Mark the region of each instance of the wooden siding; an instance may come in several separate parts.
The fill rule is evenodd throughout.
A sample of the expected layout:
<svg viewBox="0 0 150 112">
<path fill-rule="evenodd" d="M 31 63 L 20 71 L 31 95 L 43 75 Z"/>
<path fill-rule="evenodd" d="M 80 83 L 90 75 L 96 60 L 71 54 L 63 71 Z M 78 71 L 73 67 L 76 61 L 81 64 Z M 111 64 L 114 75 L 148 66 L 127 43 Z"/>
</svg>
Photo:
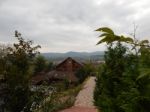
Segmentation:
<svg viewBox="0 0 150 112">
<path fill-rule="evenodd" d="M 66 71 L 70 72 L 74 72 L 80 69 L 82 66 L 81 64 L 69 57 L 70 58 L 68 58 L 58 65 L 56 66 L 56 70 L 59 71 L 65 71 L 66 73 Z"/>
</svg>

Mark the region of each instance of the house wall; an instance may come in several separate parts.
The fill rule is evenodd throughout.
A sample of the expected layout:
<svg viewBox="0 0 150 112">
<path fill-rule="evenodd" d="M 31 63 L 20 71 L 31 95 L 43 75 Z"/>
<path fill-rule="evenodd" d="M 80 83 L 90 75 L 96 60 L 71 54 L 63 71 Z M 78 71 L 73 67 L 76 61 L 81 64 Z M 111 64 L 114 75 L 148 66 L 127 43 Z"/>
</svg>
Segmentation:
<svg viewBox="0 0 150 112">
<path fill-rule="evenodd" d="M 65 71 L 72 72 L 76 71 L 82 67 L 80 64 L 70 58 L 67 59 L 55 68 L 57 69 L 55 70 L 60 71 L 64 71 L 67 72 Z"/>
</svg>

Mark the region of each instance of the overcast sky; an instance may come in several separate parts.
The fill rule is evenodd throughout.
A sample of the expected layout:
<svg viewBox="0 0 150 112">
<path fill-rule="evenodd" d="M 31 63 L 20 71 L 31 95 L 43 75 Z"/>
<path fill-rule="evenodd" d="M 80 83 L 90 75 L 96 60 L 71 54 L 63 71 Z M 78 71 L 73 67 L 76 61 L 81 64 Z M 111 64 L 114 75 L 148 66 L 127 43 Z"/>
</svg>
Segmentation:
<svg viewBox="0 0 150 112">
<path fill-rule="evenodd" d="M 101 51 L 105 49 L 105 45 L 101 45 L 97 46 L 95 45 L 97 42 L 99 33 L 95 32 L 94 30 L 100 27 L 105 26 L 112 28 L 117 34 L 129 34 L 133 32 L 133 23 L 136 23 L 138 25 L 137 36 L 140 39 L 150 38 L 150 0 L 0 0 L 0 43 L 11 43 L 15 41 L 14 37 L 14 31 L 17 30 L 22 33 L 22 36 L 27 39 L 33 40 L 35 44 L 38 44 L 42 46 L 41 52 L 56 52 L 79 51 Z"/>
</svg>

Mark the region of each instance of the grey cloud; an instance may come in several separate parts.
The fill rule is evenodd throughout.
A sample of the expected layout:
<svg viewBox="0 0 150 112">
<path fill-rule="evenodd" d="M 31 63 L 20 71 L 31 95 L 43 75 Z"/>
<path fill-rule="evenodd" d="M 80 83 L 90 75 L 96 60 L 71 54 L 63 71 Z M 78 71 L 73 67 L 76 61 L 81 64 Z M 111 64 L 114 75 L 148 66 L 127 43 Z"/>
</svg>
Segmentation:
<svg viewBox="0 0 150 112">
<path fill-rule="evenodd" d="M 98 40 L 98 33 L 94 32 L 95 29 L 102 26 L 108 26 L 112 28 L 119 34 L 128 34 L 132 32 L 133 23 L 134 21 L 138 24 L 140 29 L 139 32 L 139 38 L 150 35 L 148 30 L 150 29 L 149 22 L 149 18 L 150 12 L 147 12 L 141 16 L 140 11 L 147 10 L 149 9 L 150 2 L 147 0 L 136 0 L 138 1 L 132 0 L 101 0 L 99 3 L 99 0 L 39 0 L 0 0 L 0 42 L 10 42 L 14 40 L 13 38 L 9 38 L 13 35 L 14 30 L 20 31 L 23 35 L 23 36 L 35 41 L 35 43 L 39 44 L 43 46 L 42 52 L 47 52 L 56 51 L 61 52 L 73 50 L 84 51 L 103 50 L 105 45 L 99 46 L 94 46 Z"/>
</svg>

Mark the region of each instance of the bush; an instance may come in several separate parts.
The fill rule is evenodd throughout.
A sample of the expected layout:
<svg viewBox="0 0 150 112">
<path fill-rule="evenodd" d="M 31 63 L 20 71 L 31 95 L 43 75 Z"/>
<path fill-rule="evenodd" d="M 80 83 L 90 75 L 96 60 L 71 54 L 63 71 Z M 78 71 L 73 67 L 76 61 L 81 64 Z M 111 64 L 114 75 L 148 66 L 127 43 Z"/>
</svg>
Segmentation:
<svg viewBox="0 0 150 112">
<path fill-rule="evenodd" d="M 88 76 L 92 75 L 92 74 L 95 70 L 95 68 L 91 65 L 93 64 L 87 63 L 89 64 L 85 64 L 82 68 L 78 70 L 76 74 L 75 74 L 78 79 L 79 79 L 79 83 L 82 83 Z"/>
<path fill-rule="evenodd" d="M 31 62 L 33 61 L 33 57 L 37 54 L 37 49 L 41 46 L 38 46 L 32 47 L 33 42 L 31 41 L 25 41 L 21 36 L 21 34 L 16 31 L 15 34 L 15 36 L 18 41 L 18 43 L 14 43 L 12 47 L 8 47 L 7 50 L 7 55 L 4 56 L 5 59 L 3 68 L 0 72 L 3 73 L 5 80 L 7 92 L 6 95 L 7 96 L 5 100 L 5 107 L 4 107 L 6 111 L 15 112 L 19 112 L 25 108 L 23 107 L 27 107 L 27 106 L 30 101 L 31 96 L 31 92 L 29 88 L 30 77 L 31 75 L 29 72 Z M 29 111 L 28 108 L 27 111 Z"/>
<path fill-rule="evenodd" d="M 108 51 L 105 52 L 105 63 L 101 68 L 98 76 L 97 77 L 96 86 L 94 94 L 95 104 L 98 108 L 104 112 L 149 112 L 150 108 L 148 105 L 150 105 L 150 61 L 148 60 L 150 56 L 150 45 L 148 45 L 149 41 L 140 41 L 140 42 L 132 40 L 131 38 L 126 38 L 123 36 L 119 36 L 115 35 L 113 31 L 111 29 L 103 28 L 98 29 L 108 33 L 104 33 L 106 35 L 104 39 L 103 39 L 98 43 L 102 43 L 103 41 L 108 43 Z M 130 44 L 128 45 L 132 45 L 136 52 L 134 53 L 131 48 L 131 50 L 128 48 L 123 46 L 121 42 L 121 41 L 126 42 L 126 39 Z M 109 41 L 109 38 L 110 34 L 109 33 L 113 33 L 112 34 Z M 117 45 L 115 42 L 113 41 L 117 41 Z M 145 43 L 147 44 L 142 44 Z"/>
<path fill-rule="evenodd" d="M 34 112 L 56 112 L 56 111 L 71 107 L 71 105 L 72 107 L 75 101 L 76 97 L 76 96 L 81 89 L 81 85 L 79 85 L 75 87 L 67 90 L 68 91 L 56 92 L 52 93 L 51 96 L 50 96 L 45 99 L 44 100 L 41 106 L 41 108 L 37 109 L 38 110 Z"/>
<path fill-rule="evenodd" d="M 44 71 L 46 67 L 46 59 L 42 56 L 40 55 L 35 58 L 34 66 L 34 70 L 35 74 L 39 72 Z"/>
</svg>

